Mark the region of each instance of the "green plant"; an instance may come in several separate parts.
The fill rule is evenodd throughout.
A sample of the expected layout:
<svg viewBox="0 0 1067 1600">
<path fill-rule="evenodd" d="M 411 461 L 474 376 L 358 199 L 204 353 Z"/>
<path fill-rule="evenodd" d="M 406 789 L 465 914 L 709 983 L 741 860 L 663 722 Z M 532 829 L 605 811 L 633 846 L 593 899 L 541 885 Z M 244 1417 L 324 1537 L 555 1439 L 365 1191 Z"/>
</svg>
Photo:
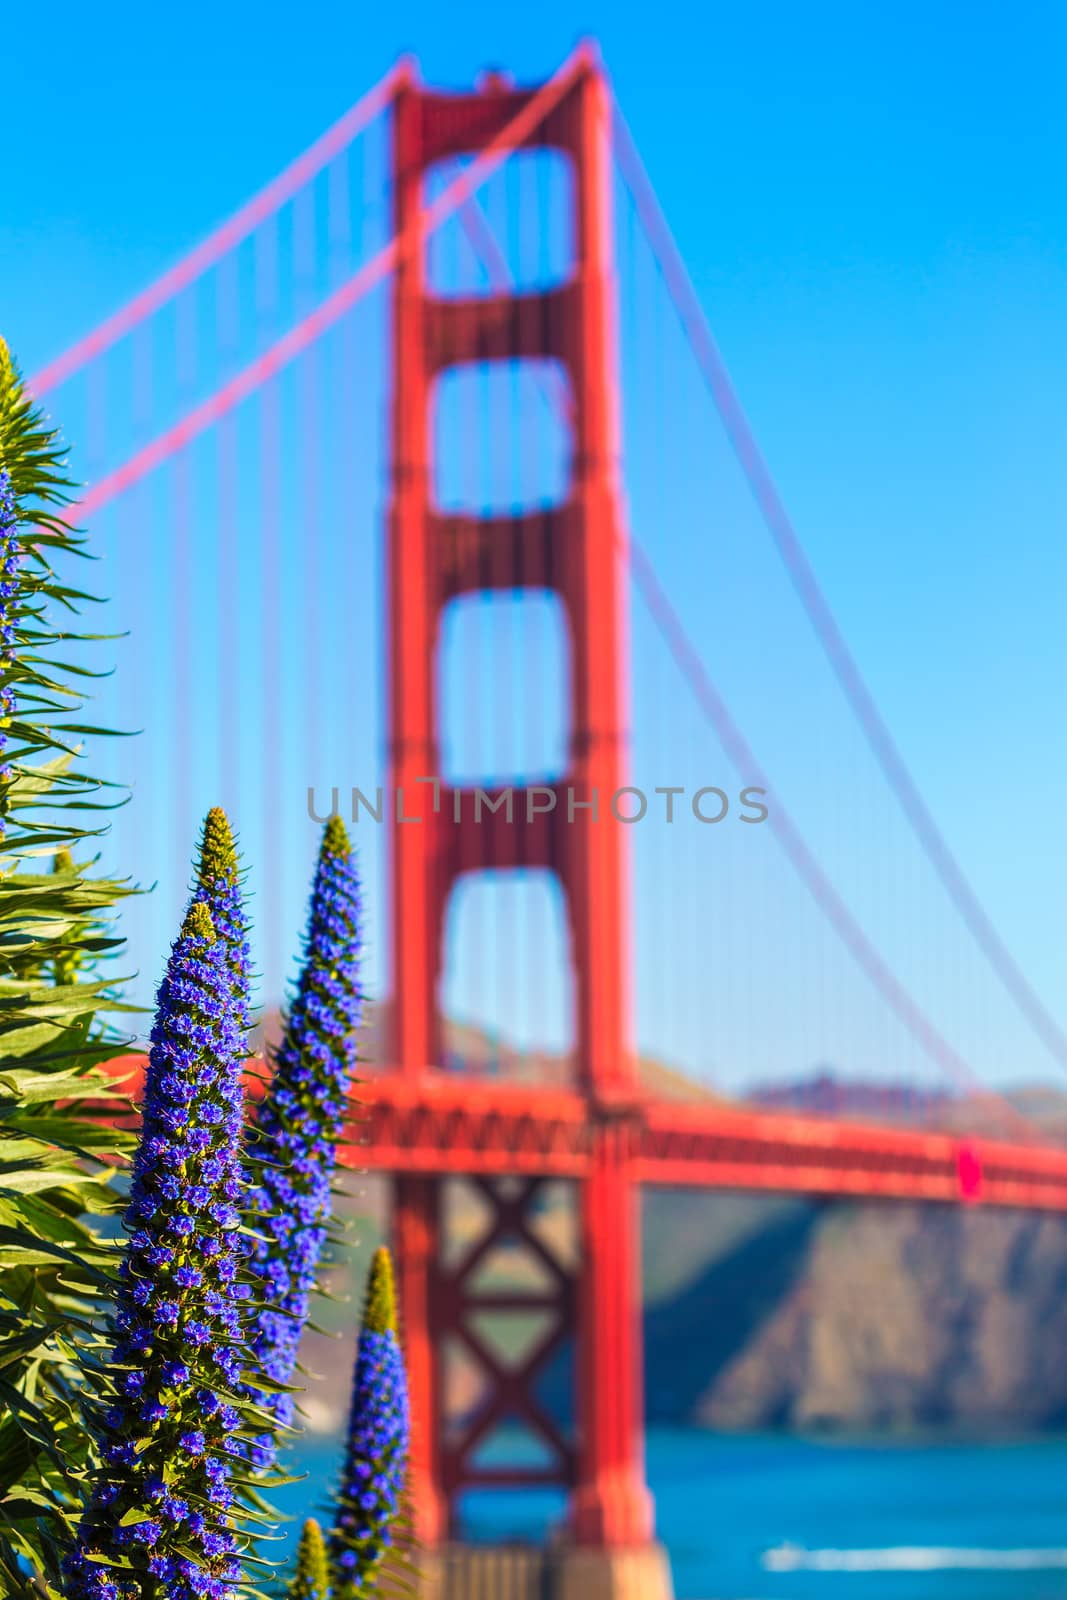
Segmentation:
<svg viewBox="0 0 1067 1600">
<path fill-rule="evenodd" d="M 25 1592 L 25 1567 L 55 1579 L 58 1555 L 94 1461 L 83 1414 L 99 1377 L 100 1345 L 96 1322 L 112 1289 L 118 1256 L 105 1219 L 122 1203 L 112 1184 L 113 1162 L 130 1148 L 129 1135 L 91 1114 L 87 1102 L 117 1097 L 116 1084 L 98 1069 L 121 1042 L 107 1018 L 121 1007 L 103 964 L 120 948 L 108 916 L 131 887 L 74 862 L 106 828 L 106 813 L 120 798 L 82 765 L 82 742 L 100 731 L 79 721 L 82 682 L 93 674 L 66 657 L 93 636 L 76 631 L 78 613 L 91 598 L 69 581 L 68 568 L 84 551 L 62 515 L 71 495 L 62 448 L 28 397 L 5 344 L 0 343 L 0 1006 L 0 1423 L 0 1595 Z"/>
<path fill-rule="evenodd" d="M 331 1592 L 326 1548 L 320 1526 L 316 1520 L 309 1518 L 305 1523 L 298 1548 L 296 1570 L 288 1591 L 288 1600 L 328 1600 Z"/>
</svg>

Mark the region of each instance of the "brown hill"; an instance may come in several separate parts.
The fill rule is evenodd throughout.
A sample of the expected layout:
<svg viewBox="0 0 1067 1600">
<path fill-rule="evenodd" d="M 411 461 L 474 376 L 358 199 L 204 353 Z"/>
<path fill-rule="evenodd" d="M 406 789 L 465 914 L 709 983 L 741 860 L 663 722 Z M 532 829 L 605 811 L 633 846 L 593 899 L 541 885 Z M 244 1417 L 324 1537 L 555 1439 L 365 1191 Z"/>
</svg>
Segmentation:
<svg viewBox="0 0 1067 1600">
<path fill-rule="evenodd" d="M 445 1070 L 513 1082 L 561 1086 L 574 1082 L 573 1064 L 568 1056 L 541 1050 L 524 1051 L 489 1036 L 482 1028 L 446 1019 L 444 1026 Z M 720 1098 L 675 1067 L 653 1057 L 638 1055 L 638 1073 L 643 1088 L 650 1094 L 668 1099 L 713 1102 Z M 389 1006 L 387 1001 L 368 1006 L 359 1042 L 359 1056 L 371 1072 L 385 1057 L 384 1040 L 388 1034 Z M 279 1010 L 273 1009 L 261 1015 L 252 1033 L 252 1049 L 257 1053 L 280 1035 L 281 1022 Z"/>
</svg>

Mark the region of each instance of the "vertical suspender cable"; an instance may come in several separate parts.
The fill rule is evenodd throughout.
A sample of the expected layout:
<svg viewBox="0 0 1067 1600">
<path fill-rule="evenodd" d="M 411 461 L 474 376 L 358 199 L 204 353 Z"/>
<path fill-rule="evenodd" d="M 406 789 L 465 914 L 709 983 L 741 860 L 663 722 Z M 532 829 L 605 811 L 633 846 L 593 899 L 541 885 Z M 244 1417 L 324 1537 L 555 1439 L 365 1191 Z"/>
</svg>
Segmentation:
<svg viewBox="0 0 1067 1600">
<path fill-rule="evenodd" d="M 238 416 L 232 414 L 220 420 L 217 439 L 218 500 L 217 507 L 217 578 L 219 602 L 217 704 L 219 799 L 233 812 L 238 829 L 242 828 L 241 775 L 244 766 L 240 746 L 243 719 L 241 713 L 243 676 L 240 669 L 240 630 L 232 621 L 239 616 L 242 596 L 241 525 L 238 491 Z M 227 367 L 235 360 L 238 350 L 237 257 L 232 253 L 221 260 L 217 272 L 217 335 L 220 353 Z"/>
<path fill-rule="evenodd" d="M 281 720 L 283 619 L 281 600 L 281 468 L 283 441 L 281 379 L 275 377 L 260 391 L 258 415 L 260 506 L 259 555 L 262 588 L 261 637 L 261 701 L 260 732 L 264 757 L 261 784 L 261 859 L 272 860 L 280 846 L 279 784 L 286 779 L 278 761 L 281 753 L 279 726 Z M 282 912 L 279 875 L 270 871 L 263 876 L 259 925 L 264 974 L 263 991 L 266 1005 L 284 999 L 284 944 L 281 929 Z M 255 241 L 256 304 L 259 324 L 265 331 L 273 328 L 277 315 L 279 290 L 278 225 L 272 218 L 258 231 Z M 303 786 L 311 779 L 299 773 L 297 781 Z"/>
<path fill-rule="evenodd" d="M 835 675 L 875 757 L 922 848 L 958 912 L 1001 983 L 1054 1059 L 1067 1068 L 1067 1034 L 1048 1010 L 1008 950 L 939 829 L 886 725 L 815 576 L 745 415 L 679 251 L 621 114 L 616 110 L 616 146 L 624 178 L 635 199 L 652 248 L 660 261 L 664 277 L 694 355 L 707 383 L 727 435 L 777 549 Z"/>
<path fill-rule="evenodd" d="M 199 703 L 200 673 L 194 669 L 193 620 L 197 614 L 192 578 L 197 523 L 193 508 L 194 467 L 190 446 L 178 453 L 174 463 L 174 527 L 172 543 L 175 574 L 170 625 L 174 640 L 172 769 L 176 802 L 175 833 L 172 842 L 175 884 L 187 881 L 198 819 L 192 814 L 195 803 L 191 779 L 194 724 L 198 726 L 202 710 Z M 179 392 L 186 402 L 195 388 L 198 356 L 195 291 L 189 290 L 179 297 L 176 308 L 176 352 Z"/>
</svg>

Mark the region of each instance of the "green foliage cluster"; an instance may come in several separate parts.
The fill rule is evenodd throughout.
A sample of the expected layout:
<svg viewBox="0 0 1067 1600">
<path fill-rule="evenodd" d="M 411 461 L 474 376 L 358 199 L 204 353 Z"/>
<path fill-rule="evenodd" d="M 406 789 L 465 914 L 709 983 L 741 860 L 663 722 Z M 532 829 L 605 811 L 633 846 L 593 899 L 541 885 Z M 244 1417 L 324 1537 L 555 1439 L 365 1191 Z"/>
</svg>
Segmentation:
<svg viewBox="0 0 1067 1600">
<path fill-rule="evenodd" d="M 32 404 L 6 346 L 0 340 L 0 466 L 14 494 L 18 561 L 7 606 L 13 641 L 0 659 L 0 701 L 6 706 L 4 768 L 0 783 L 0 1266 L 0 1595 L 25 1593 L 25 1561 L 51 1580 L 94 1463 L 85 1414 L 95 1392 L 101 1357 L 100 1320 L 110 1297 L 120 1249 L 106 1222 L 122 1203 L 114 1185 L 115 1161 L 129 1153 L 133 1136 L 92 1113 L 92 1103 L 121 1094 L 99 1065 L 115 1054 L 120 1039 L 109 1019 L 121 1007 L 106 966 L 121 945 L 109 927 L 111 912 L 131 887 L 97 872 L 91 855 L 109 809 L 122 797 L 85 770 L 80 753 L 84 737 L 100 731 L 79 721 L 87 669 L 69 658 L 94 636 L 78 630 L 79 614 L 92 598 L 71 582 L 70 568 L 85 552 L 62 516 L 71 492 L 57 438 Z"/>
</svg>

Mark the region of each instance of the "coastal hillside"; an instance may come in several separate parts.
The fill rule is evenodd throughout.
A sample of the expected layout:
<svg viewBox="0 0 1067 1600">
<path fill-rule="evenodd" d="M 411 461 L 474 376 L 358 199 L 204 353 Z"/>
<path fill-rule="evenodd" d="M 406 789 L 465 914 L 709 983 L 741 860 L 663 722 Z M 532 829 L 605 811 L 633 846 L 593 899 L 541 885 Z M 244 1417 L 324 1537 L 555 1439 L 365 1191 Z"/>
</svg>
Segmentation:
<svg viewBox="0 0 1067 1600">
<path fill-rule="evenodd" d="M 712 1256 L 670 1294 L 650 1304 L 646 1314 L 647 1408 L 656 1420 L 701 1422 L 713 1427 L 1030 1429 L 1061 1427 L 1067 1418 L 1067 1368 L 1061 1357 L 1067 1330 L 1067 1219 L 1036 1214 L 895 1205 L 778 1205 L 756 1221 L 751 1212 L 762 1202 L 732 1197 L 747 1225 L 733 1246 Z M 684 1197 L 663 1195 L 648 1200 L 646 1233 L 670 1236 L 687 1207 Z M 688 1208 L 713 1210 L 724 1199 L 692 1196 Z"/>
<path fill-rule="evenodd" d="M 1063 1428 L 1067 1418 L 1067 1218 L 902 1205 L 818 1205 L 746 1195 L 660 1191 L 644 1200 L 646 1408 L 650 1421 L 725 1429 L 1010 1431 Z M 330 1276 L 333 1299 L 315 1314 L 331 1333 L 308 1335 L 305 1364 L 328 1380 L 316 1389 L 311 1425 L 329 1431 L 343 1412 L 359 1286 L 368 1254 L 383 1235 L 388 1197 L 383 1179 L 348 1177 L 350 1212 L 358 1242 Z M 566 1246 L 574 1226 L 565 1187 L 554 1188 L 537 1226 Z M 478 1405 L 477 1377 L 456 1353 L 448 1362 L 450 1401 L 460 1411 Z M 449 1206 L 454 1236 L 472 1235 L 478 1223 L 477 1201 L 458 1183 Z M 570 1371 L 564 1360 L 547 1373 L 542 1392 L 551 1409 L 563 1417 L 569 1408 Z M 490 1271 L 500 1285 L 523 1282 L 524 1262 L 517 1252 L 501 1252 Z M 519 1352 L 532 1330 L 502 1321 L 491 1337 L 503 1354 Z"/>
</svg>

